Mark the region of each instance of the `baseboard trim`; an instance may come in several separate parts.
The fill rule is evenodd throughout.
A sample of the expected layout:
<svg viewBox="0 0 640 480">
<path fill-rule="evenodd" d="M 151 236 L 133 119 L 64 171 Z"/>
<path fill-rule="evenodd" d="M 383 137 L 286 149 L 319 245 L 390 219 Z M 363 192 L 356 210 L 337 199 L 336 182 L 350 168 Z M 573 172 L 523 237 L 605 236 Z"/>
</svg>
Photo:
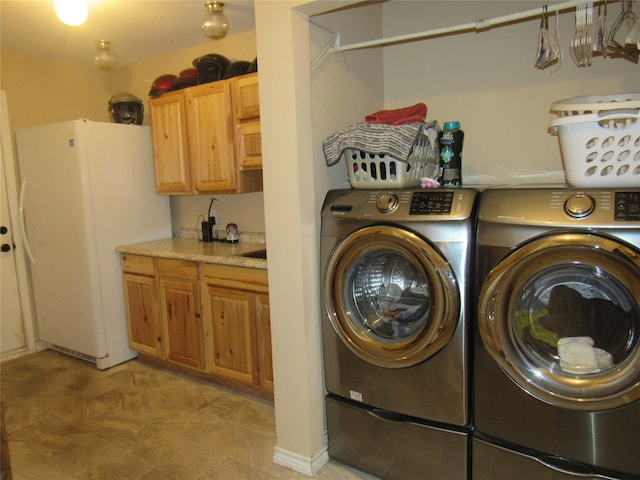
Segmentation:
<svg viewBox="0 0 640 480">
<path fill-rule="evenodd" d="M 0 362 L 2 362 L 15 359 L 29 354 L 32 353 L 27 350 L 26 347 L 8 352 L 5 352 L 0 355 Z"/>
<path fill-rule="evenodd" d="M 278 447 L 274 448 L 273 462 L 277 464 L 306 475 L 308 476 L 312 476 L 320 470 L 329 460 L 327 449 L 324 446 L 321 451 L 311 458 L 302 456 L 298 454 L 288 451 Z"/>
<path fill-rule="evenodd" d="M 27 346 L 8 352 L 4 352 L 0 354 L 0 362 L 11 360 L 25 356 L 44 350 L 48 348 L 48 344 L 41 341 L 37 341 L 31 350 Z"/>
</svg>

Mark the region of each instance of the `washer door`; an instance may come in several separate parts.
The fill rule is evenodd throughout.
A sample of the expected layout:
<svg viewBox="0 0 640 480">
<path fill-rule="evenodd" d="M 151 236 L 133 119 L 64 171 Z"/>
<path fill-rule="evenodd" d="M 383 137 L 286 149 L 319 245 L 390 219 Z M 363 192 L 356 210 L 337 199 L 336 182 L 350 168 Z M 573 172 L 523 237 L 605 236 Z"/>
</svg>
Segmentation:
<svg viewBox="0 0 640 480">
<path fill-rule="evenodd" d="M 515 383 L 535 397 L 550 404 L 578 410 L 605 410 L 628 404 L 640 398 L 640 253 L 632 247 L 613 239 L 590 233 L 568 233 L 541 236 L 515 249 L 487 275 L 479 297 L 478 323 L 482 341 L 493 358 Z"/>
<path fill-rule="evenodd" d="M 346 237 L 334 248 L 328 263 L 324 289 L 324 304 L 329 319 L 337 335 L 352 352 L 369 363 L 383 367 L 396 368 L 412 366 L 432 356 L 449 342 L 455 330 L 460 313 L 460 297 L 456 279 L 450 265 L 435 247 L 415 234 L 397 227 L 385 226 L 373 226 L 360 229 Z"/>
</svg>

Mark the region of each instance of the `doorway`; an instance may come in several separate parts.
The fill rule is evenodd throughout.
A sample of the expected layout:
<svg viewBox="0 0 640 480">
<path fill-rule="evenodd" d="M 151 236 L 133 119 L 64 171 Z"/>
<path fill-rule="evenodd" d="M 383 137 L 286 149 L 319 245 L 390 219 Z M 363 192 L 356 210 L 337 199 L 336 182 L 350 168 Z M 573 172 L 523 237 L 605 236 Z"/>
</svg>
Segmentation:
<svg viewBox="0 0 640 480">
<path fill-rule="evenodd" d="M 21 239 L 18 227 L 18 213 L 17 174 L 13 154 L 6 96 L 5 91 L 0 91 L 1 110 L 0 129 L 0 185 L 1 189 L 0 202 L 0 362 L 35 350 L 35 342 L 25 259 L 21 249 L 16 247 Z"/>
</svg>

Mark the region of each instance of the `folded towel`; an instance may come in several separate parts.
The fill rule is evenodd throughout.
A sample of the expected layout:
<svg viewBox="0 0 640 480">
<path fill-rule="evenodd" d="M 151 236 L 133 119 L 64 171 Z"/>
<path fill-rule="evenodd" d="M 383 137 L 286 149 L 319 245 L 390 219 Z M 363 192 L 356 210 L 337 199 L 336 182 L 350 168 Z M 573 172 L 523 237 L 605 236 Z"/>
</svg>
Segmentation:
<svg viewBox="0 0 640 480">
<path fill-rule="evenodd" d="M 400 161 L 407 161 L 411 154 L 415 143 L 425 124 L 421 122 L 409 123 L 401 125 L 371 124 L 365 122 L 353 125 L 344 130 L 331 135 L 323 141 L 323 149 L 327 165 L 332 166 L 338 162 L 343 152 L 347 149 L 359 150 L 374 155 L 389 155 Z"/>
<path fill-rule="evenodd" d="M 613 367 L 613 358 L 609 353 L 602 349 L 594 347 L 594 340 L 590 337 L 566 337 L 558 340 L 557 346 L 560 359 L 560 365 L 563 370 L 569 373 L 573 373 L 582 374 L 599 372 Z"/>
<path fill-rule="evenodd" d="M 393 125 L 399 125 L 407 123 L 419 122 L 424 121 L 427 113 L 427 106 L 423 103 L 418 103 L 411 106 L 390 110 L 382 110 L 365 116 L 365 121 L 368 123 L 379 123 Z"/>
<path fill-rule="evenodd" d="M 595 353 L 593 348 L 594 342 L 592 338 L 588 337 L 566 337 L 558 340 L 557 346 L 560 359 L 560 365 L 563 370 L 570 373 L 581 373 L 579 374 L 599 372 L 599 370 Z"/>
</svg>

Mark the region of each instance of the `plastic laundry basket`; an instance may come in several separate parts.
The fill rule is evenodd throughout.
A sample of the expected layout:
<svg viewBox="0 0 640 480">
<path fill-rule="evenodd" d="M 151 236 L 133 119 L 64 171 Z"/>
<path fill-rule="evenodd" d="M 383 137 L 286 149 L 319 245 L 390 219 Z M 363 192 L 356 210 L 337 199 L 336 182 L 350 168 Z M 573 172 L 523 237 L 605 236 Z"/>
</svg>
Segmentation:
<svg viewBox="0 0 640 480">
<path fill-rule="evenodd" d="M 640 187 L 640 94 L 624 94 L 619 96 L 597 97 L 580 97 L 553 103 L 551 110 L 561 115 L 549 124 L 553 133 L 558 135 L 565 171 L 566 180 L 572 186 L 585 188 L 594 187 Z M 584 102 L 591 99 L 592 103 Z"/>
<path fill-rule="evenodd" d="M 401 161 L 390 155 L 368 153 L 360 150 L 346 149 L 344 152 L 350 185 L 356 189 L 403 188 L 421 185 L 421 178 L 425 177 L 437 179 L 439 167 L 438 150 L 437 145 L 431 145 L 426 135 L 421 134 L 416 141 L 412 154 L 407 161 Z"/>
</svg>

